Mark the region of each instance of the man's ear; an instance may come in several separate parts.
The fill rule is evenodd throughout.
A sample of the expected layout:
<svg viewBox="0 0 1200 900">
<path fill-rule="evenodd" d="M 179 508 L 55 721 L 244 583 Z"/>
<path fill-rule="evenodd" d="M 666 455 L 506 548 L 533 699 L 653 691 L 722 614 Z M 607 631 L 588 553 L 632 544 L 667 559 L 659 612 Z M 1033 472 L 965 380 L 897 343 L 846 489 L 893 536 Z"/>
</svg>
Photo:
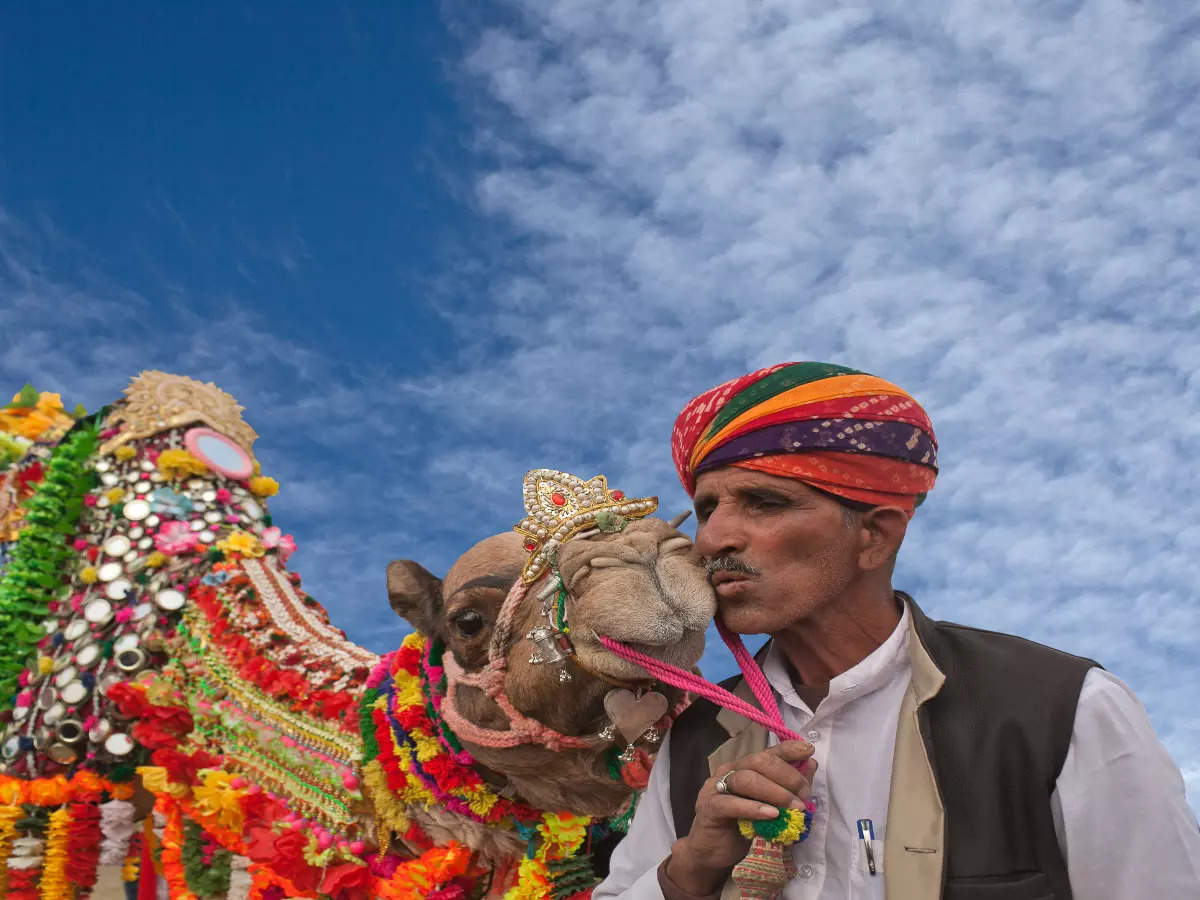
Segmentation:
<svg viewBox="0 0 1200 900">
<path fill-rule="evenodd" d="M 866 571 L 873 571 L 891 563 L 898 552 L 904 538 L 909 520 L 909 514 L 902 508 L 895 506 L 877 506 L 863 512 L 860 523 L 865 535 L 865 542 L 860 551 L 859 558 L 859 566 Z"/>
<path fill-rule="evenodd" d="M 394 560 L 387 565 L 387 588 L 389 600 L 393 610 L 408 621 L 420 632 L 427 635 L 440 635 L 442 607 L 442 581 L 413 560 Z"/>
</svg>

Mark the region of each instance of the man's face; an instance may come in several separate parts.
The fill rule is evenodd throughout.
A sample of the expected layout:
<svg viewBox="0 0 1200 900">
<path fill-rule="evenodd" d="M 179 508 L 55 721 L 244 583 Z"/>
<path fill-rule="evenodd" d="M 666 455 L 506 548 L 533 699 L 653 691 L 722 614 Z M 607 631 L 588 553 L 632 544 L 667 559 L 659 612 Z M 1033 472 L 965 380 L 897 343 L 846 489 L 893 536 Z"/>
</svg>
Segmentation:
<svg viewBox="0 0 1200 900">
<path fill-rule="evenodd" d="M 696 547 L 709 564 L 721 616 L 728 627 L 736 633 L 776 633 L 822 609 L 842 596 L 859 572 L 858 562 L 862 529 L 848 526 L 842 505 L 798 481 L 734 467 L 724 467 L 699 475 L 694 501 L 698 522 Z"/>
</svg>

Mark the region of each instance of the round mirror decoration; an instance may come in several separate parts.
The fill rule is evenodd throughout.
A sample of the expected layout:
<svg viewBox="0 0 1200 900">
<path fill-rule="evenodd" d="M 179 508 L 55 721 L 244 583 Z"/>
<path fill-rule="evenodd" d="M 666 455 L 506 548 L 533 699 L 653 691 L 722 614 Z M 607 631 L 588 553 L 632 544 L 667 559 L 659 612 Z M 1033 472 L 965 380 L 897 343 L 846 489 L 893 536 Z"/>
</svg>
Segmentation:
<svg viewBox="0 0 1200 900">
<path fill-rule="evenodd" d="M 102 655 L 102 650 L 100 646 L 94 643 L 88 643 L 78 649 L 75 655 L 75 663 L 78 667 L 86 669 L 91 667 L 99 661 Z"/>
<path fill-rule="evenodd" d="M 205 490 L 201 495 L 200 499 L 206 503 L 212 503 L 216 501 L 216 492 L 213 490 Z"/>
<path fill-rule="evenodd" d="M 13 709 L 13 720 L 16 722 L 23 722 L 29 715 L 32 709 L 28 706 L 18 706 Z"/>
<path fill-rule="evenodd" d="M 60 695 L 63 701 L 69 706 L 77 706 L 85 701 L 90 694 L 90 690 L 82 681 L 76 680 L 66 685 L 63 689 Z"/>
<path fill-rule="evenodd" d="M 140 464 L 141 471 L 149 472 L 154 471 L 156 468 L 155 464 L 149 460 L 142 460 Z"/>
<path fill-rule="evenodd" d="M 264 514 L 261 506 L 253 499 L 246 498 L 242 500 L 241 505 L 242 512 L 250 518 L 256 520 L 261 519 Z"/>
<path fill-rule="evenodd" d="M 97 472 L 104 473 L 109 471 L 111 467 L 111 462 L 106 459 L 98 461 L 93 468 Z"/>
<path fill-rule="evenodd" d="M 43 715 L 43 722 L 47 725 L 55 725 L 66 713 L 66 706 L 61 702 L 55 702 Z"/>
<path fill-rule="evenodd" d="M 152 604 L 143 602 L 135 606 L 132 611 L 132 621 L 139 622 L 153 614 L 154 610 Z"/>
<path fill-rule="evenodd" d="M 109 583 L 106 587 L 105 592 L 106 596 L 112 600 L 124 600 L 132 589 L 132 584 L 127 579 L 121 578 Z"/>
<path fill-rule="evenodd" d="M 176 611 L 183 608 L 186 602 L 186 599 L 183 593 L 174 589 L 165 589 L 157 592 L 154 599 L 156 604 L 162 609 L 166 611 Z"/>
<path fill-rule="evenodd" d="M 226 435 L 208 428 L 192 428 L 185 433 L 183 441 L 187 450 L 215 471 L 235 480 L 244 480 L 253 474 L 253 461 L 246 451 Z"/>
<path fill-rule="evenodd" d="M 127 755 L 132 752 L 135 747 L 134 742 L 130 736 L 122 732 L 113 732 L 104 740 L 104 747 L 107 752 L 114 756 L 122 757 Z"/>
<path fill-rule="evenodd" d="M 118 672 L 111 670 L 100 677 L 98 684 L 101 693 L 107 695 L 108 690 L 114 685 L 125 681 L 124 676 Z"/>
<path fill-rule="evenodd" d="M 106 719 L 99 719 L 96 723 L 88 732 L 88 737 L 92 742 L 99 743 L 103 741 L 112 731 L 112 724 Z"/>
<path fill-rule="evenodd" d="M 69 765 L 75 762 L 80 756 L 80 752 L 74 747 L 64 743 L 54 743 L 45 751 L 47 756 L 53 761 L 62 765 Z"/>
<path fill-rule="evenodd" d="M 220 522 L 223 517 L 221 513 L 214 510 L 204 513 L 203 519 L 210 524 L 215 524 Z"/>
<path fill-rule="evenodd" d="M 147 526 L 152 527 L 156 527 L 161 523 L 160 517 L 156 514 L 151 514 L 145 521 Z"/>
<path fill-rule="evenodd" d="M 152 483 L 148 481 L 140 481 L 133 487 L 136 494 L 147 494 L 152 488 Z"/>
<path fill-rule="evenodd" d="M 138 498 L 124 504 L 123 515 L 131 521 L 140 521 L 146 519 L 150 514 L 150 507 L 148 501 Z"/>
<path fill-rule="evenodd" d="M 5 740 L 3 747 L 3 757 L 7 760 L 13 760 L 18 756 L 20 748 L 20 742 L 18 736 L 12 736 Z"/>
<path fill-rule="evenodd" d="M 134 540 L 141 538 L 145 532 L 141 526 L 134 526 L 129 529 L 128 535 L 129 539 Z"/>
<path fill-rule="evenodd" d="M 118 562 L 109 562 L 100 566 L 97 572 L 98 579 L 102 582 L 111 582 L 118 578 L 123 572 L 123 566 Z"/>
<path fill-rule="evenodd" d="M 135 562 L 139 555 L 137 549 L 130 549 L 122 558 L 123 562 L 130 563 Z"/>
<path fill-rule="evenodd" d="M 68 641 L 73 642 L 89 633 L 89 628 L 86 620 L 75 618 L 66 627 L 64 631 L 64 638 Z"/>
<path fill-rule="evenodd" d="M 72 665 L 67 665 L 55 675 L 54 682 L 57 687 L 61 689 L 77 679 L 78 675 L 76 668 Z"/>
<path fill-rule="evenodd" d="M 140 643 L 140 639 L 138 635 L 134 633 L 126 633 L 117 638 L 114 642 L 113 648 L 115 653 L 119 653 L 126 650 L 137 648 Z"/>
<path fill-rule="evenodd" d="M 111 603 L 102 598 L 97 598 L 88 602 L 84 607 L 83 614 L 87 622 L 97 625 L 106 625 L 113 617 L 113 611 Z M 113 582 L 109 584 L 110 588 L 119 582 Z"/>
<path fill-rule="evenodd" d="M 44 751 L 49 745 L 53 736 L 53 732 L 48 727 L 40 726 L 34 731 L 33 738 L 34 748 L 39 751 Z"/>
<path fill-rule="evenodd" d="M 101 475 L 100 481 L 104 486 L 109 487 L 115 486 L 120 480 L 116 474 L 107 471 Z"/>
<path fill-rule="evenodd" d="M 121 557 L 128 553 L 131 548 L 131 543 L 130 538 L 123 535 L 114 535 L 106 540 L 103 545 L 103 549 L 106 555 L 113 557 Z"/>
</svg>

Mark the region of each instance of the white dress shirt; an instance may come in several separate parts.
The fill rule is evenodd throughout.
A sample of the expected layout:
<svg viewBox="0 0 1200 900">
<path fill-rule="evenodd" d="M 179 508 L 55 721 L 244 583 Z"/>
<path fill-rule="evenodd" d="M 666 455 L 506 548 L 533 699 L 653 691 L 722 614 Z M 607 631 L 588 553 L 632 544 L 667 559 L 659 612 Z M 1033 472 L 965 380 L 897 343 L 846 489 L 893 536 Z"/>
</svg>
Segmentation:
<svg viewBox="0 0 1200 900">
<path fill-rule="evenodd" d="M 1127 900 L 1152 893 L 1156 900 L 1200 900 L 1200 828 L 1186 801 L 1181 775 L 1153 731 L 1142 705 L 1119 679 L 1095 667 L 1086 674 L 1078 702 L 1071 743 L 1051 801 L 1053 819 L 1076 900 Z M 909 610 L 888 639 L 860 663 L 834 678 L 815 715 L 795 692 L 781 653 L 771 646 L 762 670 L 779 696 L 784 724 L 813 743 L 818 766 L 811 793 L 816 806 L 811 837 L 792 848 L 797 874 L 784 889 L 783 900 L 885 900 L 882 843 L 886 835 L 894 741 L 900 704 L 911 674 L 907 645 Z M 669 733 L 656 761 L 628 835 L 614 852 L 609 877 L 594 891 L 593 900 L 662 900 L 656 870 L 676 839 L 669 796 Z M 875 831 L 877 875 L 869 875 L 856 821 L 871 818 Z"/>
</svg>

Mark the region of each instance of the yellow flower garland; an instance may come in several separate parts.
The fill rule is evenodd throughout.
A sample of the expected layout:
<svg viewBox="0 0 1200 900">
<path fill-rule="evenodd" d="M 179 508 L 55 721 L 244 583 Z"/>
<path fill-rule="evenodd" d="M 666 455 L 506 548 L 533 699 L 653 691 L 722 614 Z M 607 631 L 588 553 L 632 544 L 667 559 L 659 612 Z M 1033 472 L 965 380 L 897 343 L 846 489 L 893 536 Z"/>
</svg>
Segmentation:
<svg viewBox="0 0 1200 900">
<path fill-rule="evenodd" d="M 7 866 L 4 862 L 9 857 L 15 836 L 15 823 L 25 815 L 24 810 L 17 806 L 5 806 L 0 808 L 0 896 L 7 896 Z"/>
<path fill-rule="evenodd" d="M 71 817 L 70 808 L 64 805 L 50 814 L 49 824 L 43 870 L 40 881 L 40 897 L 44 900 L 71 900 L 74 896 L 74 888 L 66 880 L 66 868 L 68 860 L 67 845 Z"/>
</svg>

